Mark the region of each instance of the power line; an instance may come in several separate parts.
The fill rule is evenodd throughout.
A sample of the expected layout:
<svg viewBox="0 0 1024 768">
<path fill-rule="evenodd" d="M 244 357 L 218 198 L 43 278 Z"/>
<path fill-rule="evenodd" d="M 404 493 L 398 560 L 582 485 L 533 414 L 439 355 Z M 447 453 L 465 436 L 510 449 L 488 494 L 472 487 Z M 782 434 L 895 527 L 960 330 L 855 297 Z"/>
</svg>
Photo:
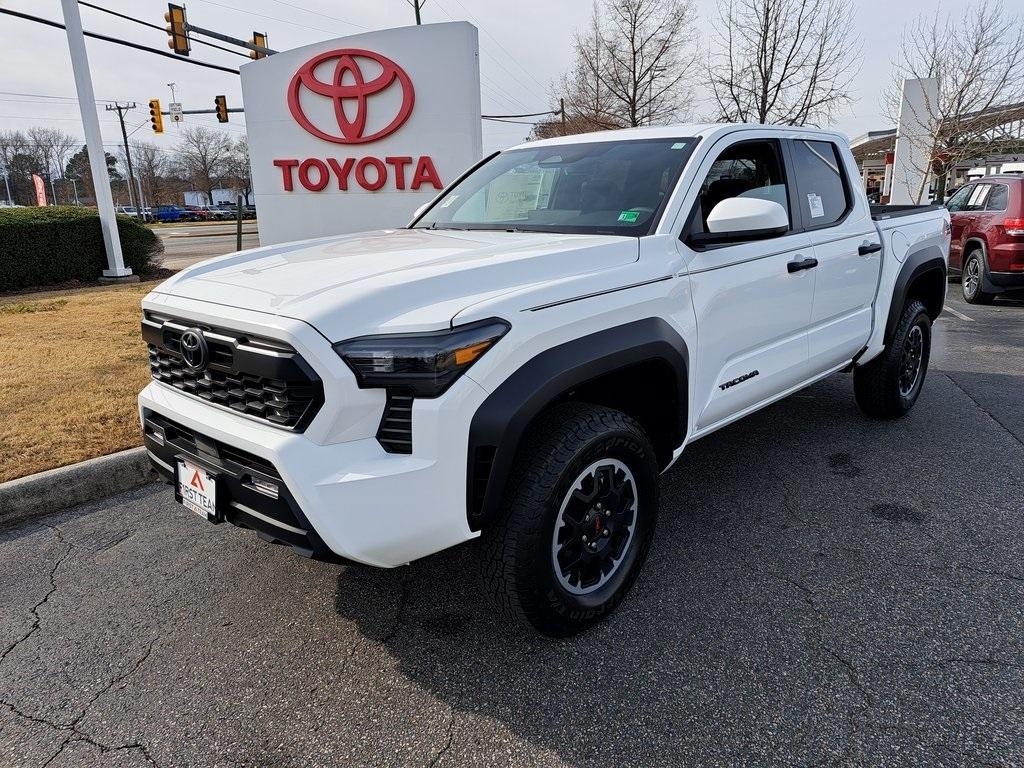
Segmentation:
<svg viewBox="0 0 1024 768">
<path fill-rule="evenodd" d="M 493 55 L 490 51 L 485 48 L 481 47 L 480 52 L 486 56 L 499 66 L 503 70 L 520 86 L 524 85 L 521 81 L 521 77 L 517 75 L 507 68 L 503 62 L 497 57 Z M 435 2 L 438 6 L 445 14 L 450 19 L 455 20 L 455 16 L 435 0 Z M 509 98 L 523 106 L 521 102 L 520 102 L 510 95 Z M 502 47 L 503 51 L 512 58 L 510 54 Z M 542 88 L 547 88 L 541 84 L 534 78 Z M 484 32 L 490 37 L 489 32 L 488 34 L 485 29 Z M 533 76 L 526 73 L 531 77 Z M 481 75 L 483 77 L 482 72 Z"/>
<path fill-rule="evenodd" d="M 494 120 L 512 118 L 537 117 L 542 116 L 559 114 L 559 110 L 548 110 L 548 111 L 520 114 L 488 115 L 481 115 L 481 118 L 485 120 Z"/>
<path fill-rule="evenodd" d="M 75 97 L 54 95 L 38 94 L 4 91 L 0 91 L 0 95 L 21 96 L 42 99 L 65 100 L 71 101 L 77 103 L 78 99 Z M 97 103 L 113 103 L 114 100 L 108 100 L 96 99 Z"/>
<path fill-rule="evenodd" d="M 128 41 L 88 31 L 83 31 L 85 36 L 165 57 L 181 62 L 238 75 L 239 70 L 207 62 L 182 57 L 175 54 Z M 39 23 L 56 28 L 65 29 L 64 24 L 28 14 L 8 9 L 0 8 L 0 13 Z"/>
<path fill-rule="evenodd" d="M 83 0 L 78 0 L 78 4 L 149 28 L 158 30 L 162 32 L 166 32 L 165 27 L 150 23 L 104 7 L 99 6 Z M 192 38 L 196 42 L 226 52 L 245 57 L 248 57 L 248 54 L 221 46 L 198 38 Z"/>
<path fill-rule="evenodd" d="M 251 10 L 235 7 L 211 0 L 197 0 L 200 2 L 233 11 L 263 18 L 299 27 L 329 34 L 335 34 L 334 31 L 295 22 L 289 20 L 260 13 Z"/>
<path fill-rule="evenodd" d="M 495 122 L 508 123 L 520 124 L 527 125 L 535 125 L 541 121 L 532 121 L 508 119 L 499 118 L 491 117 L 482 117 L 483 120 L 487 120 Z"/>
<path fill-rule="evenodd" d="M 355 27 L 359 29 L 368 30 L 371 28 L 354 22 L 325 14 L 284 0 L 273 0 L 273 2 L 296 9 L 307 13 L 325 18 Z"/>
<path fill-rule="evenodd" d="M 475 22 L 479 29 L 481 29 L 487 37 L 491 39 L 522 71 L 542 88 L 548 88 L 521 64 L 517 57 L 513 56 L 483 25 L 478 18 L 473 15 L 460 0 L 454 0 L 465 12 L 468 17 Z"/>
</svg>

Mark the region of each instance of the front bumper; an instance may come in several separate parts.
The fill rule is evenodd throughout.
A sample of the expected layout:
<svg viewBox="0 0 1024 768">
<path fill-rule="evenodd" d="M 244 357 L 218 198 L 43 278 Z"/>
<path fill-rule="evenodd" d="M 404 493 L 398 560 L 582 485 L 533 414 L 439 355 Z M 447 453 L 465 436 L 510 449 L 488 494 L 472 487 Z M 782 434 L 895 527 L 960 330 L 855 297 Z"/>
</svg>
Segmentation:
<svg viewBox="0 0 1024 768">
<path fill-rule="evenodd" d="M 470 420 L 488 393 L 467 376 L 463 376 L 440 398 L 414 400 L 412 415 L 412 454 L 387 453 L 375 437 L 385 406 L 384 390 L 359 390 L 351 373 L 324 338 L 306 323 L 172 297 L 146 300 L 144 307 L 195 321 L 226 326 L 290 343 L 316 372 L 324 383 L 324 405 L 303 432 L 284 430 L 213 405 L 161 382 L 152 382 L 139 394 L 139 408 L 151 461 L 164 478 L 173 479 L 176 456 L 187 457 L 224 477 L 224 507 L 218 485 L 218 509 L 228 521 L 258 530 L 265 537 L 288 543 L 304 554 L 322 558 L 335 556 L 375 566 L 396 567 L 475 537 L 467 522 L 467 455 Z M 246 475 L 278 483 L 282 490 L 276 500 L 254 490 Z M 156 434 L 162 420 L 178 426 L 185 439 L 160 441 Z"/>
<path fill-rule="evenodd" d="M 145 444 L 156 470 L 172 481 L 176 456 L 189 458 L 225 476 L 223 505 L 218 491 L 218 508 L 228 521 L 258 530 L 264 537 L 287 543 L 306 555 L 324 559 L 332 555 L 375 566 L 396 567 L 478 536 L 468 525 L 466 513 L 466 457 L 469 423 L 458 425 L 460 412 L 473 414 L 486 393 L 465 376 L 439 400 L 416 400 L 413 413 L 413 455 L 387 454 L 375 437 L 325 445 L 314 443 L 302 434 L 285 432 L 223 411 L 154 381 L 139 396 L 140 415 L 146 432 Z M 155 428 L 168 422 L 195 436 L 191 439 L 164 439 L 161 446 L 154 437 Z M 276 501 L 247 486 L 246 475 L 280 484 L 281 490 Z M 231 458 L 242 451 L 242 461 Z"/>
</svg>

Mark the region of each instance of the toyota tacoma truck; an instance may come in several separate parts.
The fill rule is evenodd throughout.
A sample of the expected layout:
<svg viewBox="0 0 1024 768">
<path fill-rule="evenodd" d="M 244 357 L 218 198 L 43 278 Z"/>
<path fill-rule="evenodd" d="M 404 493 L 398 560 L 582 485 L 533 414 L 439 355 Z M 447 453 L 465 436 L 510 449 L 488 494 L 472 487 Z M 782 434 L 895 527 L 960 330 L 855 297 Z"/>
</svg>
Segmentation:
<svg viewBox="0 0 1024 768">
<path fill-rule="evenodd" d="M 142 332 L 148 346 L 153 381 L 140 393 L 139 406 L 148 456 L 186 508 L 215 523 L 228 521 L 313 558 L 395 567 L 480 536 L 481 573 L 498 609 L 552 636 L 571 636 L 613 611 L 635 580 L 651 544 L 659 508 L 659 479 L 691 442 L 838 371 L 851 372 L 858 406 L 869 416 L 890 420 L 908 413 L 921 392 L 928 367 L 932 324 L 944 306 L 950 233 L 948 213 L 941 206 L 869 206 L 845 138 L 826 131 L 749 125 L 684 125 L 605 132 L 532 142 L 488 156 L 420 210 L 406 228 L 322 238 L 240 252 L 193 266 L 160 285 L 143 300 Z"/>
</svg>

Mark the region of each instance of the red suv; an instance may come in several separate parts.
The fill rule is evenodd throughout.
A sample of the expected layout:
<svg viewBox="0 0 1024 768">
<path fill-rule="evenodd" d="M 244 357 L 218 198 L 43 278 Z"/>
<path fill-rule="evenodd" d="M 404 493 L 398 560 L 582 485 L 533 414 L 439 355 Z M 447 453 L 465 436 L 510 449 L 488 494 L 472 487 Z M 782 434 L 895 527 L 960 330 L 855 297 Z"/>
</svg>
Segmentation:
<svg viewBox="0 0 1024 768">
<path fill-rule="evenodd" d="M 964 299 L 971 304 L 988 304 L 998 294 L 1014 289 L 1024 289 L 1024 175 L 994 175 L 969 183 L 955 192 L 945 204 L 950 213 L 952 232 L 949 257 L 950 275 L 960 274 Z"/>
</svg>

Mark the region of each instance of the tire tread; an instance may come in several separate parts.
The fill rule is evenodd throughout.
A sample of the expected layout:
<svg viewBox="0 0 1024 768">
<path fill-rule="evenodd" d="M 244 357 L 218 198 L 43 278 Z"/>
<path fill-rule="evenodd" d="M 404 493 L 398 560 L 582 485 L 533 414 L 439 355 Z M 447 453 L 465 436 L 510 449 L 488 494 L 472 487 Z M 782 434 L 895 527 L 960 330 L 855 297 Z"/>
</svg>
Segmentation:
<svg viewBox="0 0 1024 768">
<path fill-rule="evenodd" d="M 902 341 L 921 313 L 927 314 L 927 309 L 921 300 L 913 299 L 905 305 L 892 338 L 901 342 L 888 344 L 881 355 L 854 370 L 854 388 L 856 402 L 864 413 L 875 418 L 888 419 L 898 418 L 906 413 L 907 409 L 903 407 L 898 392 L 899 363 L 902 352 Z"/>
<path fill-rule="evenodd" d="M 484 587 L 492 596 L 494 608 L 502 619 L 518 623 L 525 622 L 549 635 L 566 635 L 578 630 L 552 625 L 538 603 L 527 594 L 519 576 L 537 569 L 536 549 L 527 545 L 538 535 L 544 535 L 548 516 L 547 501 L 559 483 L 565 468 L 587 443 L 605 436 L 611 431 L 627 431 L 648 446 L 647 459 L 656 465 L 647 437 L 640 425 L 626 414 L 606 407 L 574 402 L 556 405 L 540 416 L 524 437 L 506 485 L 503 504 L 495 521 L 484 533 L 481 570 Z M 601 616 L 610 612 L 624 595 L 629 584 L 618 592 L 617 599 L 601 608 Z"/>
</svg>

